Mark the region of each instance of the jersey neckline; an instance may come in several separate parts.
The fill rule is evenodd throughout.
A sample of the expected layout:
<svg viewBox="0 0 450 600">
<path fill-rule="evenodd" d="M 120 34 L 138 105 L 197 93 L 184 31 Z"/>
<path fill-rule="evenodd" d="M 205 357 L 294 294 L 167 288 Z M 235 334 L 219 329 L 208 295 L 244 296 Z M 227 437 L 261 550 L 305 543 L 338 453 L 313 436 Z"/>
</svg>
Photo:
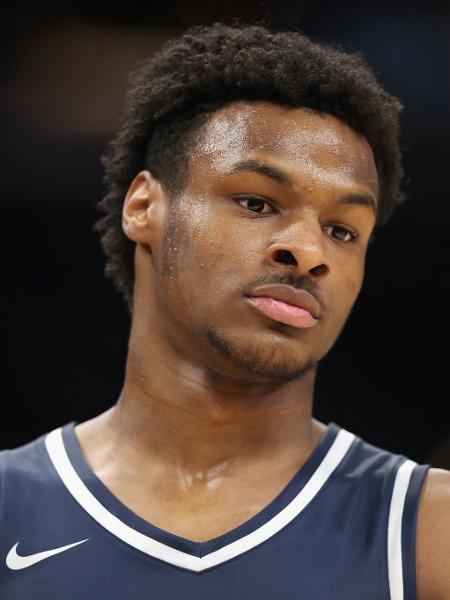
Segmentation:
<svg viewBox="0 0 450 600">
<path fill-rule="evenodd" d="M 344 458 L 356 436 L 333 422 L 328 424 L 314 450 L 303 465 L 274 499 L 256 514 L 240 525 L 227 532 L 207 541 L 199 542 L 191 540 L 162 529 L 136 514 L 116 497 L 97 476 L 84 457 L 75 430 L 77 422 L 73 421 L 47 435 L 45 443 L 52 462 L 66 487 L 72 495 L 92 517 L 112 533 L 136 548 L 172 564 L 196 571 L 218 564 L 259 544 L 278 532 L 301 513 L 315 498 Z"/>
</svg>

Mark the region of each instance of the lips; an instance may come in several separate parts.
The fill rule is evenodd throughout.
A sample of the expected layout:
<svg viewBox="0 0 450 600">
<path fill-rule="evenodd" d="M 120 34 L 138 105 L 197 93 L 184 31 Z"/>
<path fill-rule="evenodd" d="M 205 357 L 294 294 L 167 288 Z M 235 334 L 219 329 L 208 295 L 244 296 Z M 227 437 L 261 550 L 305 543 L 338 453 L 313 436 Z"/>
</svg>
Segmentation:
<svg viewBox="0 0 450 600">
<path fill-rule="evenodd" d="M 265 285 L 254 288 L 247 296 L 248 302 L 258 310 L 267 316 L 275 320 L 300 328 L 310 327 L 316 324 L 320 316 L 320 306 L 313 296 L 304 290 L 297 290 L 287 285 Z"/>
</svg>

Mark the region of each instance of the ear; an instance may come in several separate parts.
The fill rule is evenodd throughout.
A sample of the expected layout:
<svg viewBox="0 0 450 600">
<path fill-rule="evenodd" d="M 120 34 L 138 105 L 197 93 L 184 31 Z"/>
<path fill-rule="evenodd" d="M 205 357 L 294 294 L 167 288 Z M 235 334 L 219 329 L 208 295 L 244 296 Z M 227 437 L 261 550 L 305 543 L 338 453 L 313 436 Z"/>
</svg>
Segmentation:
<svg viewBox="0 0 450 600">
<path fill-rule="evenodd" d="M 159 226 L 164 215 L 165 199 L 165 195 L 162 187 L 159 181 L 153 177 L 149 171 L 144 170 L 138 173 L 132 182 L 129 188 L 124 201 L 122 213 L 122 227 L 125 234 L 129 239 L 138 243 L 143 243 L 151 245 L 154 234 L 155 227 Z"/>
</svg>

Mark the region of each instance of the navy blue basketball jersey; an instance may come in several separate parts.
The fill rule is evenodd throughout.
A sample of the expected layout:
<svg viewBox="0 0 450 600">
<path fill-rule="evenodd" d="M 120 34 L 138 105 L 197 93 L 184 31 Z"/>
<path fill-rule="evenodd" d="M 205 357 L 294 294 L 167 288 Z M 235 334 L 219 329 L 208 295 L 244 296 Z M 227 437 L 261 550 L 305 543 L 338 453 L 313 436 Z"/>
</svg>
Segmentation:
<svg viewBox="0 0 450 600">
<path fill-rule="evenodd" d="M 94 473 L 82 454 L 72 422 L 19 448 L 0 452 L 0 600 L 356 600 L 416 600 L 416 567 L 415 544 L 418 502 L 429 465 L 420 465 L 402 455 L 391 453 L 372 445 L 333 422 L 328 425 L 311 456 L 281 492 L 264 509 L 236 528 L 209 541 L 195 542 L 161 529 L 135 514 L 117 499 Z"/>
</svg>

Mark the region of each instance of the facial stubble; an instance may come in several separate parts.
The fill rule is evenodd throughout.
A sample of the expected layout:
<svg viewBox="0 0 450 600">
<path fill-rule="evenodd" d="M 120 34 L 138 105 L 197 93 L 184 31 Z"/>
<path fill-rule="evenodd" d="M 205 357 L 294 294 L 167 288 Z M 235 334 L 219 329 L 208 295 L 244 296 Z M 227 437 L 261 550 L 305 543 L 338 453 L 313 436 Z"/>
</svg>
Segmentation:
<svg viewBox="0 0 450 600">
<path fill-rule="evenodd" d="M 210 348 L 216 356 L 225 361 L 242 375 L 243 379 L 250 381 L 255 380 L 281 384 L 301 379 L 317 368 L 318 361 L 309 359 L 302 364 L 288 359 L 280 355 L 280 349 L 276 350 L 267 344 L 263 348 L 249 339 L 244 348 L 242 343 L 238 344 L 221 334 L 213 324 L 204 322 L 193 331 L 195 337 Z M 169 278 L 173 281 L 179 279 L 179 275 L 183 271 L 185 254 L 182 250 L 189 238 L 184 232 L 186 224 L 173 203 L 171 212 L 164 235 L 164 242 L 160 259 L 159 272 L 163 278 Z M 281 336 L 291 337 L 289 332 L 290 326 L 282 323 L 274 322 L 270 328 Z"/>
</svg>

